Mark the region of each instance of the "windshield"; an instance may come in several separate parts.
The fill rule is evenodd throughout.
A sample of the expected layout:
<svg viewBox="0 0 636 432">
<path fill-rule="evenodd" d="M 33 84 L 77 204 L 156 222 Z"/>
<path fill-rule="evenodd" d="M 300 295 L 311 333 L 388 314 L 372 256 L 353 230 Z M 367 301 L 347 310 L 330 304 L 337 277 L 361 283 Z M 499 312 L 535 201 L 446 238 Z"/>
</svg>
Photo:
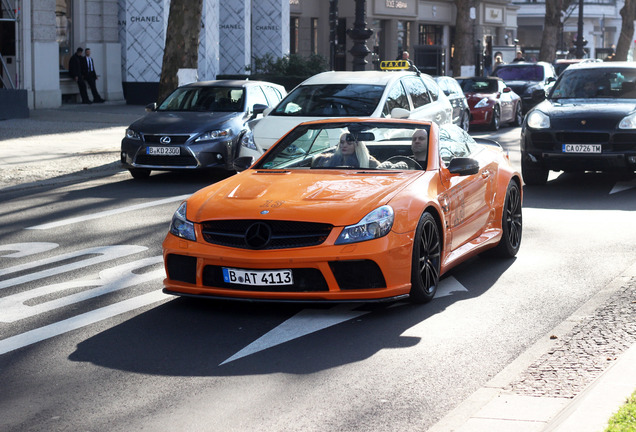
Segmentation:
<svg viewBox="0 0 636 432">
<path fill-rule="evenodd" d="M 599 68 L 597 69 L 566 69 L 559 80 L 556 84 L 550 96 L 552 99 L 575 98 L 584 98 L 588 99 L 603 98 L 636 99 L 636 69 L 626 68 Z"/>
<path fill-rule="evenodd" d="M 402 170 L 421 170 L 425 168 L 428 151 L 428 124 L 391 124 L 370 122 L 366 123 L 333 122 L 316 125 L 300 125 L 283 138 L 254 168 L 261 169 L 283 169 L 287 170 L 304 169 Z"/>
<path fill-rule="evenodd" d="M 243 111 L 244 99 L 244 89 L 240 87 L 196 87 L 184 87 L 178 88 L 163 101 L 156 110 L 159 111 L 184 111 L 235 112 L 239 112 Z"/>
<path fill-rule="evenodd" d="M 531 64 L 527 65 L 508 65 L 500 66 L 495 70 L 494 75 L 506 81 L 544 81 L 544 71 L 542 66 Z"/>
<path fill-rule="evenodd" d="M 324 85 L 305 85 L 297 88 L 284 98 L 272 114 L 284 116 L 300 116 L 323 117 L 344 116 L 367 117 L 373 113 L 378 105 L 385 87 L 380 85 L 348 84 L 326 84 Z"/>
<path fill-rule="evenodd" d="M 460 81 L 461 88 L 465 92 L 489 93 L 494 93 L 498 91 L 497 81 L 490 79 L 464 79 Z"/>
</svg>

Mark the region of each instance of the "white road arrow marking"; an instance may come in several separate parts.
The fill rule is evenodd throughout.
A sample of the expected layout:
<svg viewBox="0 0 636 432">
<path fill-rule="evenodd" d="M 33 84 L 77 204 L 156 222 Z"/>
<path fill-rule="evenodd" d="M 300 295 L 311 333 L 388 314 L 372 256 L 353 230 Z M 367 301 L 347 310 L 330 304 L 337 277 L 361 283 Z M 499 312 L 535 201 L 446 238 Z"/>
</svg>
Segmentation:
<svg viewBox="0 0 636 432">
<path fill-rule="evenodd" d="M 612 194 L 620 192 L 631 189 L 632 188 L 636 188 L 636 179 L 634 179 L 630 181 L 621 182 L 617 182 L 616 184 L 610 192 L 610 194 Z"/>
<path fill-rule="evenodd" d="M 41 242 L 28 242 L 24 243 L 16 243 L 12 244 L 0 245 L 0 251 L 18 251 L 12 254 L 0 255 L 0 257 L 17 258 L 23 257 L 36 254 L 57 248 L 59 246 L 57 243 Z"/>
<path fill-rule="evenodd" d="M 181 201 L 187 199 L 191 195 L 182 195 L 164 199 L 142 203 L 140 204 L 114 209 L 96 213 L 62 220 L 25 228 L 28 229 L 36 229 L 43 230 L 86 221 L 114 215 L 146 208 L 165 204 L 177 201 Z"/>
<path fill-rule="evenodd" d="M 306 309 L 293 316 L 220 364 L 221 365 L 284 343 L 369 313 L 371 311 L 354 311 L 361 304 L 344 304 L 333 308 L 324 310 Z M 440 282 L 435 298 L 447 296 L 457 292 L 469 291 L 453 277 L 447 277 Z M 405 303 L 397 303 L 393 306 L 403 305 Z"/>
<path fill-rule="evenodd" d="M 326 310 L 305 309 L 300 312 L 249 345 L 237 353 L 220 364 L 222 365 L 246 356 L 300 337 L 361 316 L 371 311 L 352 311 L 360 304 L 345 304 Z"/>
</svg>

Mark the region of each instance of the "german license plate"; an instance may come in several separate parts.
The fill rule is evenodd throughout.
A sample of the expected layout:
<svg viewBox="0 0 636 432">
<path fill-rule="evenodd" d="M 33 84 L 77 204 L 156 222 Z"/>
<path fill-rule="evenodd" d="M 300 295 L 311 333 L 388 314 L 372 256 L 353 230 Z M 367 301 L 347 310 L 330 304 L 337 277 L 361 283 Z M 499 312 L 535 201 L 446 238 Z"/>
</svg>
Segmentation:
<svg viewBox="0 0 636 432">
<path fill-rule="evenodd" d="M 180 155 L 180 147 L 147 147 L 147 155 L 162 156 L 176 156 Z"/>
<path fill-rule="evenodd" d="M 290 269 L 282 270 L 249 270 L 230 268 L 222 268 L 224 283 L 258 286 L 292 285 L 293 283 L 292 271 Z"/>
<path fill-rule="evenodd" d="M 600 144 L 563 144 L 562 151 L 565 153 L 602 153 L 602 148 Z"/>
</svg>

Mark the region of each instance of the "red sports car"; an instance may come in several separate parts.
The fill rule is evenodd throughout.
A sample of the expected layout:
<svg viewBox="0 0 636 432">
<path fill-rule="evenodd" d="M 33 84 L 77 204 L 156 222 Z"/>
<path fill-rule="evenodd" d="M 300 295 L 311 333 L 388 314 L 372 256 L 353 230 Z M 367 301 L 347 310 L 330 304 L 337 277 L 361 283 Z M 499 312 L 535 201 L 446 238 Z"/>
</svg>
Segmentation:
<svg viewBox="0 0 636 432">
<path fill-rule="evenodd" d="M 518 127 L 523 123 L 522 104 L 520 96 L 515 93 L 511 88 L 506 86 L 505 82 L 501 79 L 496 77 L 460 77 L 456 79 L 460 84 L 468 101 L 471 115 L 470 126 L 486 126 L 493 130 L 498 130 L 501 124 L 511 123 Z"/>
</svg>

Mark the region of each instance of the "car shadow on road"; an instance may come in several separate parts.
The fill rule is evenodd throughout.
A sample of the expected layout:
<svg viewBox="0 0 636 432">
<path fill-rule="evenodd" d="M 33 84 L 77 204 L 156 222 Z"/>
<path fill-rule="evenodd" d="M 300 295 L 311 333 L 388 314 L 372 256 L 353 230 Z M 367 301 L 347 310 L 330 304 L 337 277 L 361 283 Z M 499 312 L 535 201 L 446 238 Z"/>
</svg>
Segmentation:
<svg viewBox="0 0 636 432">
<path fill-rule="evenodd" d="M 404 335 L 406 331 L 430 319 L 452 305 L 481 295 L 489 289 L 514 261 L 476 257 L 456 268 L 449 274 L 469 289 L 435 299 L 430 304 L 418 305 L 405 301 L 392 303 L 307 305 L 283 303 L 250 303 L 177 298 L 155 307 L 80 343 L 69 357 L 72 361 L 92 363 L 106 368 L 144 374 L 172 376 L 226 376 L 275 373 L 308 374 L 364 360 L 383 350 L 407 348 L 419 345 L 421 337 Z M 302 313 L 306 315 L 308 311 L 331 320 L 343 315 L 350 316 L 333 325 L 270 345 L 263 340 L 283 323 L 289 324 Z M 247 347 L 255 344 L 262 346 L 243 356 L 235 356 Z M 298 320 L 298 326 L 307 325 L 306 321 Z"/>
<path fill-rule="evenodd" d="M 551 176 L 547 184 L 541 186 L 525 185 L 523 207 L 528 208 L 582 210 L 620 210 L 631 211 L 636 210 L 636 176 L 629 176 L 607 173 L 563 173 Z"/>
</svg>

